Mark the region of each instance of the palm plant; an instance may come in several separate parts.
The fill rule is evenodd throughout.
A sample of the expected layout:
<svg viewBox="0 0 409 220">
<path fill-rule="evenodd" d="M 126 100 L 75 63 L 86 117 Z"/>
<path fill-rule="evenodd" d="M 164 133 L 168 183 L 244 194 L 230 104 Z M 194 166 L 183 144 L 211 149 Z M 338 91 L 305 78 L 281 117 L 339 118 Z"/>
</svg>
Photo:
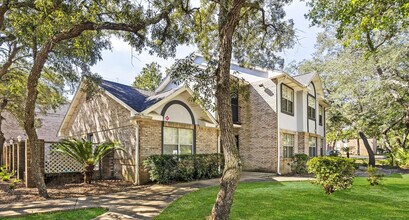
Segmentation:
<svg viewBox="0 0 409 220">
<path fill-rule="evenodd" d="M 72 158 L 82 164 L 84 169 L 83 173 L 84 175 L 84 183 L 90 184 L 93 176 L 95 165 L 99 163 L 102 159 L 105 156 L 112 151 L 117 150 L 125 151 L 118 143 L 112 142 L 106 142 L 98 145 L 94 145 L 91 141 L 88 141 L 84 139 L 79 140 L 77 139 L 71 138 L 61 140 L 58 144 L 54 145 L 54 149 L 53 152 L 58 152 Z"/>
</svg>

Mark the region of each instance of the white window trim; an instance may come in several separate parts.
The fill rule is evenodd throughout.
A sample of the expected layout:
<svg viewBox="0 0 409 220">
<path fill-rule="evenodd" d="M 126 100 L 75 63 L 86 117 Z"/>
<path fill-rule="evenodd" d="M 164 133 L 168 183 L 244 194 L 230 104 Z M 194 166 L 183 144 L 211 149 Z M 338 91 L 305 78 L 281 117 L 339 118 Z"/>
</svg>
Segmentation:
<svg viewBox="0 0 409 220">
<path fill-rule="evenodd" d="M 182 128 L 172 127 L 163 127 L 166 128 L 172 128 L 177 130 L 177 154 L 165 154 L 168 155 L 182 155 L 180 154 L 181 150 L 181 138 L 180 131 L 181 129 L 190 130 L 192 131 L 192 137 L 191 152 L 192 156 L 193 154 L 193 145 L 194 147 L 193 141 L 194 143 L 193 130 L 191 129 Z M 165 138 L 163 141 L 163 147 L 165 147 L 167 145 L 176 145 L 174 144 L 169 144 L 164 142 Z M 184 144 L 182 145 L 186 146 L 189 144 Z"/>
</svg>

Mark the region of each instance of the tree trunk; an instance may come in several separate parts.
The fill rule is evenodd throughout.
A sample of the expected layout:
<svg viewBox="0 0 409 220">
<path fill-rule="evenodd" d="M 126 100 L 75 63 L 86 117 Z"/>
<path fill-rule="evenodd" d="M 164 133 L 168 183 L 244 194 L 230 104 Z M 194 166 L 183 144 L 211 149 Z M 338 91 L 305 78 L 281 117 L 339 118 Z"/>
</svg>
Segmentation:
<svg viewBox="0 0 409 220">
<path fill-rule="evenodd" d="M 221 144 L 223 148 L 225 161 L 225 165 L 220 182 L 220 189 L 211 213 L 210 219 L 229 219 L 230 211 L 233 201 L 234 193 L 237 187 L 240 178 L 241 168 L 241 164 L 237 147 L 236 146 L 233 131 L 233 125 L 231 107 L 230 80 L 230 69 L 232 53 L 232 40 L 235 29 L 239 21 L 240 12 L 244 2 L 244 0 L 237 0 L 233 2 L 230 10 L 227 9 L 228 6 L 227 2 L 220 2 L 219 23 L 219 60 L 218 67 L 216 71 L 216 95 L 221 137 Z"/>
<path fill-rule="evenodd" d="M 94 167 L 96 166 L 92 165 L 88 165 L 85 167 L 84 176 L 84 183 L 87 184 L 91 184 L 94 170 Z M 101 170 L 101 167 L 100 168 Z"/>
<path fill-rule="evenodd" d="M 4 111 L 8 103 L 9 102 L 5 99 L 4 98 L 0 106 L 0 166 L 4 164 L 2 163 L 5 163 L 5 161 L 3 161 L 3 146 L 6 140 L 4 134 L 2 130 L 2 123 L 4 119 L 2 116 L 2 114 Z"/>
<path fill-rule="evenodd" d="M 409 106 L 408 104 L 407 109 L 405 119 L 406 133 L 405 131 L 402 144 L 402 148 L 406 148 L 406 143 L 408 139 L 409 131 Z"/>
<path fill-rule="evenodd" d="M 4 133 L 1 130 L 0 128 L 0 167 L 1 166 L 5 165 L 4 164 L 3 157 L 3 149 L 5 141 Z M 2 120 L 0 115 L 0 117 L 0 127 L 1 129 L 1 122 Z"/>
<path fill-rule="evenodd" d="M 363 140 L 364 144 L 365 147 L 368 153 L 369 161 L 369 165 L 373 167 L 375 167 L 375 156 L 373 151 L 368 141 L 366 136 L 365 135 L 362 131 L 359 131 L 358 133 L 362 140 Z"/>
</svg>

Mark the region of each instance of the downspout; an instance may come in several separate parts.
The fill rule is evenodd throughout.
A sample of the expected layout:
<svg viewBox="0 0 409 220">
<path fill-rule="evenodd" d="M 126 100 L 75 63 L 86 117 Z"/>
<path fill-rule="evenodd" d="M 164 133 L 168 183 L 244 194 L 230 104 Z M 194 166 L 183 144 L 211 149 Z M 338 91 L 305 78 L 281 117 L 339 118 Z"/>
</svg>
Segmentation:
<svg viewBox="0 0 409 220">
<path fill-rule="evenodd" d="M 136 125 L 135 128 L 135 180 L 134 184 L 136 185 L 140 185 L 140 181 L 139 164 L 139 153 L 140 155 L 139 148 L 139 122 L 136 122 L 135 125 Z"/>
<path fill-rule="evenodd" d="M 281 103 L 281 95 L 282 95 L 281 92 L 279 92 L 281 81 L 277 81 L 276 92 L 277 96 L 276 97 L 276 105 L 277 111 L 276 109 L 277 115 L 277 160 L 277 174 L 280 175 L 281 175 L 281 173 L 280 169 L 281 163 L 280 159 L 281 157 L 281 153 L 280 138 L 281 140 L 280 133 L 280 121 Z"/>
</svg>

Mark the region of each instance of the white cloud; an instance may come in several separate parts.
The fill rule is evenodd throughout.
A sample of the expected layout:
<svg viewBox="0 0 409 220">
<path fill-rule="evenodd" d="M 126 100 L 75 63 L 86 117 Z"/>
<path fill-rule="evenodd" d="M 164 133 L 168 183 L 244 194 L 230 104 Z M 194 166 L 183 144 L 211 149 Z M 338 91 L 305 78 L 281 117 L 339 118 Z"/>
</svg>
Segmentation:
<svg viewBox="0 0 409 220">
<path fill-rule="evenodd" d="M 110 40 L 111 40 L 112 48 L 114 52 L 126 52 L 131 53 L 132 49 L 132 47 L 126 42 L 119 38 L 115 36 L 112 36 Z"/>
</svg>

